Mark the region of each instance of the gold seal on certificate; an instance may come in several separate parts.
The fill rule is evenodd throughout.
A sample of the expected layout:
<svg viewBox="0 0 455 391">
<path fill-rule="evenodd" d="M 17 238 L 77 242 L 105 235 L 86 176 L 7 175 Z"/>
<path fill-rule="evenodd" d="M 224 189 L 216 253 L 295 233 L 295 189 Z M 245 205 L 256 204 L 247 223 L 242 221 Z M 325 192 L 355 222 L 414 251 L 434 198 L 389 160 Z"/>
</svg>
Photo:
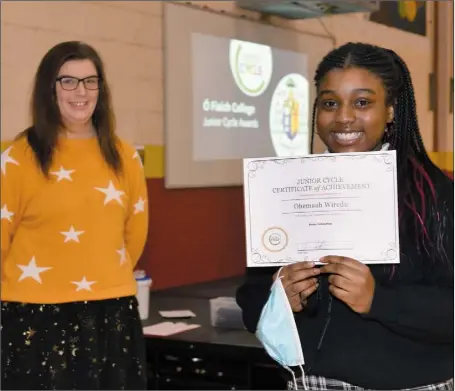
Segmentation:
<svg viewBox="0 0 455 391">
<path fill-rule="evenodd" d="M 263 244 L 266 249 L 272 252 L 282 251 L 286 248 L 287 244 L 287 237 L 286 233 L 282 228 L 278 227 L 273 227 L 266 230 L 263 235 Z"/>
<path fill-rule="evenodd" d="M 380 151 L 376 152 L 310 155 L 303 157 L 244 159 L 244 191 L 247 255 L 247 267 L 279 266 L 306 260 L 318 261 L 322 257 L 328 255 L 346 256 L 368 264 L 399 263 L 399 248 L 396 158 L 395 151 Z"/>
</svg>

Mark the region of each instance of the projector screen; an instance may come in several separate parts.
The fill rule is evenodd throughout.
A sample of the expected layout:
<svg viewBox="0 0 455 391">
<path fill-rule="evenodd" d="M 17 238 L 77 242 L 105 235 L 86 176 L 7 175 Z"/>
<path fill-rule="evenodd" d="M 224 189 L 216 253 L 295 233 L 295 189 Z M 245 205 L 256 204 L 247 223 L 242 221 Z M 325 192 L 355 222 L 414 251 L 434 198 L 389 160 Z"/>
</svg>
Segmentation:
<svg viewBox="0 0 455 391">
<path fill-rule="evenodd" d="M 309 114 L 309 86 L 306 59 L 305 55 L 247 41 L 223 38 L 193 33 L 192 39 L 193 143 L 193 159 L 199 161 L 237 159 L 270 156 L 291 156 L 307 154 L 309 150 Z"/>
<path fill-rule="evenodd" d="M 176 4 L 164 4 L 165 125 L 165 183 L 167 188 L 229 186 L 242 184 L 242 158 L 278 156 L 282 157 L 308 154 L 311 128 L 311 107 L 314 99 L 313 74 L 318 62 L 332 47 L 329 39 L 311 36 Z"/>
</svg>

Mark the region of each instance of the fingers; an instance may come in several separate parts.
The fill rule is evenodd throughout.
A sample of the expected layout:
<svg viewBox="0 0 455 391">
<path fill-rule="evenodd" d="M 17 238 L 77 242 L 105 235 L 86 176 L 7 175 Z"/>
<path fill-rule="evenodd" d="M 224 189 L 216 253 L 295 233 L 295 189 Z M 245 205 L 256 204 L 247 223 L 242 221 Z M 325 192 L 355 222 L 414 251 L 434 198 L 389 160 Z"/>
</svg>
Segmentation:
<svg viewBox="0 0 455 391">
<path fill-rule="evenodd" d="M 300 301 L 302 304 L 303 308 L 305 308 L 306 307 L 308 303 L 308 299 L 304 297 L 306 296 L 303 295 L 303 292 L 301 292 L 300 295 Z"/>
<path fill-rule="evenodd" d="M 348 280 L 355 281 L 360 276 L 365 273 L 365 266 L 359 262 L 349 258 L 341 257 L 331 257 L 323 257 L 320 261 L 325 263 L 325 265 L 321 267 L 321 273 L 339 275 L 343 277 Z M 361 267 L 357 266 L 360 265 Z"/>
<path fill-rule="evenodd" d="M 329 285 L 329 290 L 334 297 L 335 295 L 335 297 L 349 305 L 349 292 L 345 290 L 333 285 Z"/>
<path fill-rule="evenodd" d="M 354 312 L 361 313 L 367 313 L 370 309 L 374 294 L 375 282 L 368 265 L 364 264 L 352 259 L 341 257 L 329 256 L 320 260 L 326 264 L 321 268 L 321 272 L 330 274 L 328 278 L 329 284 L 329 290 L 332 295 L 349 306 Z"/>
<path fill-rule="evenodd" d="M 305 307 L 307 303 L 307 300 L 310 296 L 316 292 L 319 286 L 319 283 L 316 282 L 315 284 L 304 290 L 300 293 L 301 300 L 304 304 Z"/>
<path fill-rule="evenodd" d="M 315 266 L 314 262 L 299 262 L 301 263 L 291 265 L 283 269 L 284 280 L 284 284 L 288 284 L 293 283 L 304 280 L 308 278 L 316 276 L 320 274 L 319 268 Z"/>
<path fill-rule="evenodd" d="M 315 278 L 313 279 L 308 279 L 298 283 L 290 285 L 286 291 L 287 296 L 292 308 L 294 312 L 298 312 L 305 308 L 307 304 L 307 299 L 317 290 L 319 285 L 317 279 Z"/>
<path fill-rule="evenodd" d="M 299 295 L 296 295 L 291 298 L 288 298 L 291 308 L 293 312 L 299 312 L 303 310 L 303 308 L 306 303 L 302 301 Z"/>
<path fill-rule="evenodd" d="M 289 265 L 284 269 L 286 269 L 290 272 L 296 272 L 301 270 L 310 269 L 314 267 L 315 266 L 315 262 L 309 261 L 302 261 L 304 262 L 299 262 Z"/>
<path fill-rule="evenodd" d="M 350 291 L 353 287 L 353 285 L 352 281 L 348 279 L 341 275 L 333 274 L 328 277 L 328 281 L 330 285 L 342 290 L 346 291 Z"/>
<path fill-rule="evenodd" d="M 319 268 L 316 268 L 314 262 L 302 262 L 290 265 L 285 267 L 282 271 L 283 277 L 282 282 L 292 308 L 296 312 L 301 311 L 305 304 L 306 298 L 310 296 L 313 292 L 317 290 L 318 282 L 316 276 L 320 274 Z"/>
<path fill-rule="evenodd" d="M 294 295 L 298 295 L 302 292 L 307 290 L 318 284 L 318 282 L 317 278 L 311 278 L 301 281 L 291 284 L 286 288 L 285 289 L 289 295 L 294 296 Z"/>
<path fill-rule="evenodd" d="M 349 280 L 354 280 L 358 275 L 359 274 L 357 270 L 347 265 L 340 263 L 331 263 L 333 264 L 328 264 L 321 267 L 321 273 L 334 275 L 339 275 Z"/>
<path fill-rule="evenodd" d="M 343 264 L 351 267 L 355 269 L 361 270 L 365 268 L 364 264 L 358 261 L 351 258 L 340 256 L 325 256 L 320 259 L 321 264 L 322 263 L 331 264 Z"/>
<path fill-rule="evenodd" d="M 317 279 L 321 272 L 319 268 L 314 268 L 312 269 L 301 270 L 297 272 L 296 272 L 288 277 L 288 280 L 289 284 L 298 284 L 305 281 L 309 279 Z"/>
<path fill-rule="evenodd" d="M 288 298 L 290 304 L 293 311 L 294 312 L 299 312 L 303 310 L 307 305 L 308 303 L 308 299 L 318 288 L 319 284 L 315 283 L 305 290 L 301 292 L 298 294 L 294 295 L 290 298 Z"/>
<path fill-rule="evenodd" d="M 306 275 L 305 271 L 313 270 L 316 263 L 308 261 L 303 261 L 305 262 L 300 262 L 292 264 L 285 266 L 279 270 L 274 274 L 273 279 L 274 281 L 278 277 L 278 273 L 280 272 L 279 276 L 284 280 L 288 280 L 297 281 L 300 277 L 302 270 L 304 276 Z M 300 273 L 297 276 L 296 273 Z M 283 285 L 284 283 L 286 281 L 283 281 Z M 302 277 L 305 278 L 307 277 Z"/>
</svg>

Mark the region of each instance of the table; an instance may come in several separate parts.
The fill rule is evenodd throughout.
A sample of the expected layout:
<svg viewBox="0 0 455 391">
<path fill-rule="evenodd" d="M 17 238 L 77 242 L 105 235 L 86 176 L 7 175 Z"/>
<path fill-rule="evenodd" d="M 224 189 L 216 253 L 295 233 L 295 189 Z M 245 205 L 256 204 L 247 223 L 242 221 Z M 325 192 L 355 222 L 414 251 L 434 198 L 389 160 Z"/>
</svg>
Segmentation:
<svg viewBox="0 0 455 391">
<path fill-rule="evenodd" d="M 286 389 L 286 384 L 280 374 L 282 370 L 266 353 L 255 336 L 245 330 L 224 329 L 211 327 L 209 299 L 221 296 L 235 296 L 235 291 L 241 280 L 237 278 L 165 290 L 151 293 L 149 319 L 143 322 L 144 326 L 165 321 L 157 311 L 166 310 L 188 309 L 197 314 L 195 318 L 185 320 L 186 322 L 201 324 L 200 328 L 165 337 L 146 336 L 149 389 L 171 389 L 175 390 L 206 389 L 219 390 L 256 389 L 269 390 Z"/>
</svg>

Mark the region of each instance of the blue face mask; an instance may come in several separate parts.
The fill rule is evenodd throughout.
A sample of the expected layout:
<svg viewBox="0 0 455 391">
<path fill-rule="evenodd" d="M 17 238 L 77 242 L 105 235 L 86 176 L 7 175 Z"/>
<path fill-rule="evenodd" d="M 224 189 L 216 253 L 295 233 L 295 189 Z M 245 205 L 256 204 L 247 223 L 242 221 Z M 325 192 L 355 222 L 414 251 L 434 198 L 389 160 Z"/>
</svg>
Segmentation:
<svg viewBox="0 0 455 391">
<path fill-rule="evenodd" d="M 302 379 L 305 384 L 304 379 L 303 365 L 305 364 L 301 343 L 293 313 L 280 277 L 281 268 L 277 277 L 272 286 L 270 295 L 262 311 L 257 327 L 256 336 L 262 344 L 269 355 L 272 358 L 292 374 L 296 388 L 297 386 L 294 372 L 289 368 L 299 366 L 302 371 Z"/>
</svg>

